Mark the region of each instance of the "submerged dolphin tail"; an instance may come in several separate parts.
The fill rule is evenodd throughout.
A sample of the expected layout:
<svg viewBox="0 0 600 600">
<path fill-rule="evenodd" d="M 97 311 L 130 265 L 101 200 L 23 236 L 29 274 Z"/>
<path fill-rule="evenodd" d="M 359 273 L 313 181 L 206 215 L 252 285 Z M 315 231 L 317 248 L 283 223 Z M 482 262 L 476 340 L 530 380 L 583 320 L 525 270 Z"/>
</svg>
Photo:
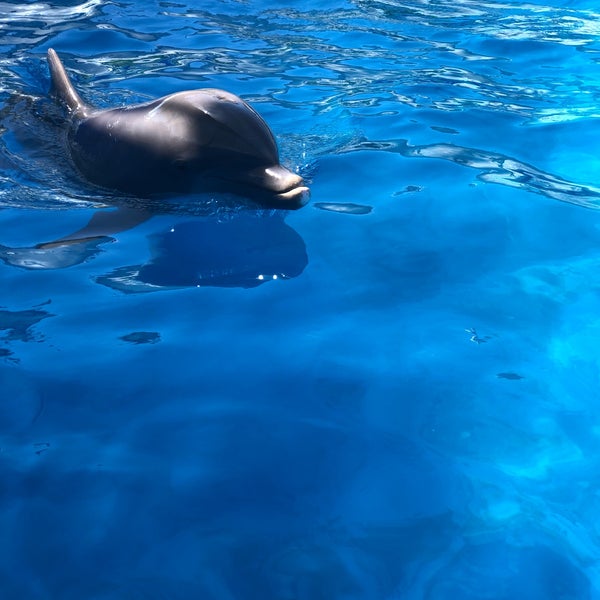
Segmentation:
<svg viewBox="0 0 600 600">
<path fill-rule="evenodd" d="M 78 94 L 70 80 L 62 63 L 55 51 L 51 47 L 47 54 L 51 77 L 51 93 L 55 95 L 63 104 L 65 104 L 71 113 L 84 116 L 88 110 L 88 107 Z"/>
</svg>

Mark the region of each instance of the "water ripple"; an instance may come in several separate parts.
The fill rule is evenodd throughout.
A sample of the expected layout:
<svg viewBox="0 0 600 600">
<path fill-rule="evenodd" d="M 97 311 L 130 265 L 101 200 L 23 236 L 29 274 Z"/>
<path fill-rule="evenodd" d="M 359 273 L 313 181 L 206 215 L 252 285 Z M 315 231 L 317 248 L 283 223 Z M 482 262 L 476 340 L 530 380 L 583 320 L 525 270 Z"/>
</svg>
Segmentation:
<svg viewBox="0 0 600 600">
<path fill-rule="evenodd" d="M 408 158 L 419 158 L 442 159 L 464 166 L 476 169 L 480 172 L 478 177 L 481 181 L 513 187 L 540 194 L 553 199 L 591 209 L 600 209 L 600 188 L 574 183 L 538 169 L 533 166 L 503 154 L 451 144 L 409 145 L 406 140 L 373 141 L 361 140 L 353 142 L 338 150 L 339 153 L 361 151 L 377 151 L 396 152 Z"/>
<path fill-rule="evenodd" d="M 34 2 L 29 4 L 16 4 L 5 2 L 0 2 L 0 31 L 4 31 L 0 38 L 0 45 L 35 44 L 43 42 L 51 31 L 58 31 L 78 26 L 81 22 L 94 16 L 99 12 L 99 8 L 104 4 L 103 0 L 89 0 L 85 2 L 71 6 L 57 6 L 51 3 Z"/>
<path fill-rule="evenodd" d="M 600 14 L 591 10 L 579 10 L 546 6 L 528 3 L 494 2 L 480 2 L 476 0 L 459 0 L 451 2 L 444 0 L 419 0 L 408 2 L 401 0 L 369 0 L 358 4 L 364 6 L 372 6 L 387 17 L 396 20 L 406 20 L 435 27 L 454 28 L 469 27 L 472 34 L 489 36 L 500 39 L 545 41 L 567 45 L 584 45 L 596 41 L 600 31 Z"/>
</svg>

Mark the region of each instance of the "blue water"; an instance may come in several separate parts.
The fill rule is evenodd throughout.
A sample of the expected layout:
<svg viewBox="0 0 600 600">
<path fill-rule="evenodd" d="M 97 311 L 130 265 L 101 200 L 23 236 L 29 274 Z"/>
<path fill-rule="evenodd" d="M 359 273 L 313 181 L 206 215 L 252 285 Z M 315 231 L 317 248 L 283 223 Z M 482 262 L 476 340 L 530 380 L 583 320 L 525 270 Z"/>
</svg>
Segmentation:
<svg viewBox="0 0 600 600">
<path fill-rule="evenodd" d="M 0 595 L 1 599 L 430 600 L 580 600 L 600 598 L 600 317 L 600 162 L 600 16 L 593 1 L 368 0 L 198 1 L 0 2 Z M 311 204 L 291 213 L 263 210 L 219 195 L 151 208 L 154 218 L 78 249 L 35 248 L 84 227 L 93 215 L 108 213 L 115 198 L 81 181 L 71 165 L 63 136 L 64 118 L 47 93 L 50 82 L 44 55 L 50 46 L 59 51 L 83 98 L 101 107 L 132 103 L 195 87 L 220 87 L 240 95 L 260 112 L 274 131 L 284 164 L 303 175 L 312 189 Z"/>
</svg>

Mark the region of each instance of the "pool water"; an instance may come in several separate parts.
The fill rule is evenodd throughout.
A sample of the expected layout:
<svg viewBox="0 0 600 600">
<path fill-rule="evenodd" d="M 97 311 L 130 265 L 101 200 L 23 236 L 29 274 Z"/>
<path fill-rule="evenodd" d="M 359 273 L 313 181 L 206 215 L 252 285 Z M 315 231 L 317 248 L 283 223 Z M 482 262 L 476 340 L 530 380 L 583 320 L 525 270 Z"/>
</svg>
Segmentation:
<svg viewBox="0 0 600 600">
<path fill-rule="evenodd" d="M 580 600 L 600 598 L 600 353 L 600 211 L 598 140 L 600 132 L 600 17 L 592 1 L 350 0 L 261 2 L 240 0 L 65 2 L 0 2 L 0 595 L 3 599 L 428 600 Z M 199 86 L 228 89 L 253 105 L 273 129 L 284 164 L 304 177 L 312 189 L 311 204 L 294 212 L 266 210 L 229 196 L 199 196 L 168 204 L 144 206 L 153 216 L 138 225 L 76 247 L 39 246 L 84 227 L 95 214 L 111 214 L 120 198 L 83 182 L 71 166 L 64 139 L 65 117 L 48 95 L 49 77 L 44 55 L 50 46 L 59 52 L 82 97 L 99 107 L 120 106 Z"/>
</svg>

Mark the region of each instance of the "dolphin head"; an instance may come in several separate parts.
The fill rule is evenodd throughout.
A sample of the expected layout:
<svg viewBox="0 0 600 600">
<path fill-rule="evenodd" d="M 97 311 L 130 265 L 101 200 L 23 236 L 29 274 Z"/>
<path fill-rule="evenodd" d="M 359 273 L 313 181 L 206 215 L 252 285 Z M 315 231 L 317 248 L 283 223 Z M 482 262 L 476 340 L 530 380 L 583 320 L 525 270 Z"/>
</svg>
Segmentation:
<svg viewBox="0 0 600 600">
<path fill-rule="evenodd" d="M 240 98 L 226 91 L 215 89 L 202 89 L 171 95 L 160 106 L 166 116 L 178 115 L 171 119 L 171 125 L 178 120 L 185 131 L 178 138 L 186 140 L 177 156 L 179 168 L 198 171 L 204 178 L 208 175 L 242 189 L 248 195 L 256 197 L 263 203 L 282 208 L 299 208 L 308 202 L 309 190 L 300 176 L 280 164 L 278 149 L 273 135 L 266 123 L 255 110 Z"/>
</svg>

